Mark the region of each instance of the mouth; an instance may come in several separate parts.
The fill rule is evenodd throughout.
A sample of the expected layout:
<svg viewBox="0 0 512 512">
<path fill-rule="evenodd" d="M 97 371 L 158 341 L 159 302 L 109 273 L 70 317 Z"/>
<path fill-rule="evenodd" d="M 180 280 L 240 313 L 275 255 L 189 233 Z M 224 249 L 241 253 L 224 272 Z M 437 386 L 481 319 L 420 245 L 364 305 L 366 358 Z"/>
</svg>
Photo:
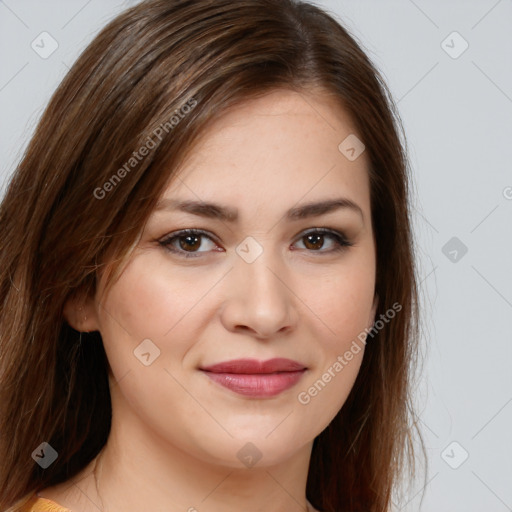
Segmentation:
<svg viewBox="0 0 512 512">
<path fill-rule="evenodd" d="M 282 358 L 277 358 L 264 361 L 260 361 L 252 359 L 241 359 L 228 361 L 201 368 L 199 369 L 212 380 L 218 384 L 238 394 L 256 398 L 263 398 L 276 396 L 297 384 L 307 370 L 306 366 L 294 360 Z"/>
</svg>

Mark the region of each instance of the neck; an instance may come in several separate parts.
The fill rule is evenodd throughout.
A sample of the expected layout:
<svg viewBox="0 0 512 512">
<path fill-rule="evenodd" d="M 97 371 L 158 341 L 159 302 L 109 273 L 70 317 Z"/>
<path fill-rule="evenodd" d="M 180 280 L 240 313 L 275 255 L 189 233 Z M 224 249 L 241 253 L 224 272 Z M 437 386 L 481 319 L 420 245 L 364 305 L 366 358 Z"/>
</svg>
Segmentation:
<svg viewBox="0 0 512 512">
<path fill-rule="evenodd" d="M 228 510 L 243 510 L 247 512 L 265 511 L 269 512 L 310 511 L 305 495 L 307 476 L 312 446 L 312 442 L 301 448 L 286 461 L 269 466 L 263 464 L 264 458 L 251 468 L 232 467 L 191 456 L 187 451 L 164 440 L 154 432 L 147 431 L 136 415 L 130 413 L 130 408 L 123 407 L 123 416 L 113 414 L 111 432 L 107 443 L 98 457 L 95 470 L 97 499 L 103 511 L 108 512 L 119 510 L 126 512 L 138 512 L 142 510 L 160 510 L 165 505 L 165 510 L 195 512 L 203 510 L 210 512 L 224 512 Z"/>
</svg>

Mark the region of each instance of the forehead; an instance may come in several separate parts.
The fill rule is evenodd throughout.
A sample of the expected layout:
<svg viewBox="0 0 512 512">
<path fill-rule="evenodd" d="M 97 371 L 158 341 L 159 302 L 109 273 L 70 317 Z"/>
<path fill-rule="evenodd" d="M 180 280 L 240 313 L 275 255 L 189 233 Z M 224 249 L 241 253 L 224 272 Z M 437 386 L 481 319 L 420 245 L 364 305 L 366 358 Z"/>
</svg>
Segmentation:
<svg viewBox="0 0 512 512">
<path fill-rule="evenodd" d="M 259 205 L 266 210 L 275 206 L 289 206 L 295 203 L 344 195 L 359 203 L 362 209 L 369 209 L 369 186 L 367 160 L 364 151 L 356 160 L 350 161 L 340 149 L 340 144 L 349 137 L 358 134 L 350 117 L 334 99 L 324 94 L 302 93 L 280 89 L 257 99 L 252 99 L 240 104 L 226 112 L 212 123 L 195 145 L 194 149 L 174 175 L 163 194 L 164 198 L 172 198 L 221 202 L 232 205 L 242 211 L 256 213 Z"/>
</svg>

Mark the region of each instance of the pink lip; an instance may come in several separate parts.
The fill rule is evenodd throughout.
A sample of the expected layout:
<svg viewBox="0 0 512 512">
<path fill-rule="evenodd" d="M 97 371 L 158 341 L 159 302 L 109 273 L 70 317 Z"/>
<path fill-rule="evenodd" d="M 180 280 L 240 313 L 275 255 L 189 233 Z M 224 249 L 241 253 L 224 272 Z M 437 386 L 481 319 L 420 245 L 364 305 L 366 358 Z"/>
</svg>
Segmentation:
<svg viewBox="0 0 512 512">
<path fill-rule="evenodd" d="M 200 369 L 211 379 L 221 385 L 239 394 L 255 397 L 270 397 L 275 396 L 295 385 L 300 379 L 307 368 L 302 364 L 285 358 L 277 358 L 264 361 L 249 359 L 242 359 L 223 362 Z"/>
</svg>

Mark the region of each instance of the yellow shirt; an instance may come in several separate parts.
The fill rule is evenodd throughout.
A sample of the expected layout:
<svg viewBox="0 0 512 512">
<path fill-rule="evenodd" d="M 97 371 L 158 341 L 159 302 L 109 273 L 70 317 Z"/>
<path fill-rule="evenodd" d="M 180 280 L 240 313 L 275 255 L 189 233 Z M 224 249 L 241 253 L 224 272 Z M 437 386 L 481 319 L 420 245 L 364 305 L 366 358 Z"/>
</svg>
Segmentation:
<svg viewBox="0 0 512 512">
<path fill-rule="evenodd" d="M 38 497 L 35 493 L 32 498 L 23 506 L 19 510 L 19 512 L 71 512 L 69 509 L 62 507 L 55 502 L 46 498 Z"/>
<path fill-rule="evenodd" d="M 38 497 L 35 493 L 32 498 L 21 508 L 20 507 L 19 512 L 72 512 L 71 510 L 66 508 L 62 507 L 55 502 L 46 498 Z M 315 512 L 319 512 L 311 505 L 308 500 L 308 506 Z"/>
</svg>

